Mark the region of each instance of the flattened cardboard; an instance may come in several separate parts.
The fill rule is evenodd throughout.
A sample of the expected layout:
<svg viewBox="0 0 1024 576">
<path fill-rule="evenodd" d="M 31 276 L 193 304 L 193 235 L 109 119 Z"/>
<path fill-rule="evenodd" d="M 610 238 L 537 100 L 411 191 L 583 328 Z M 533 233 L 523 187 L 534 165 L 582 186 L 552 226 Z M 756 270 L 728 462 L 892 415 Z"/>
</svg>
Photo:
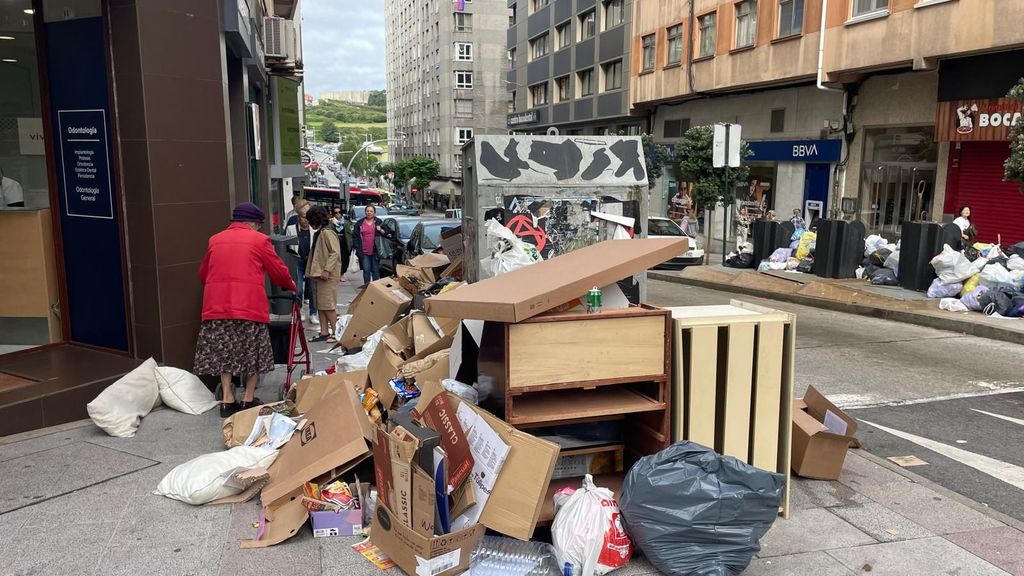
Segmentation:
<svg viewBox="0 0 1024 576">
<path fill-rule="evenodd" d="M 354 371 L 350 372 L 338 373 L 323 376 L 319 376 L 299 381 L 295 384 L 296 394 L 296 409 L 299 414 L 304 414 L 320 403 L 327 395 L 332 394 L 344 387 L 360 392 L 365 389 L 368 379 L 367 371 Z"/>
<path fill-rule="evenodd" d="M 255 424 L 261 409 L 265 406 L 255 406 L 255 407 L 240 411 L 230 416 L 223 421 L 222 427 L 222 431 L 225 441 L 225 447 L 230 448 L 243 445 L 248 438 Z M 280 403 L 274 403 L 270 405 L 275 405 Z"/>
<path fill-rule="evenodd" d="M 336 391 L 326 395 L 305 414 L 307 423 L 280 449 L 278 459 L 270 466 L 271 480 L 262 492 L 261 499 L 265 506 L 301 488 L 303 483 L 334 469 L 359 460 L 370 452 L 367 440 L 373 440 L 373 429 L 353 387 L 347 385 L 340 385 Z M 339 380 L 343 384 L 344 379 Z"/>
<path fill-rule="evenodd" d="M 263 536 L 258 540 L 242 540 L 240 544 L 241 548 L 264 548 L 280 543 L 294 536 L 308 520 L 309 512 L 301 503 L 302 489 L 301 488 L 272 503 L 264 506 L 263 512 L 265 519 L 265 526 Z"/>
<path fill-rule="evenodd" d="M 270 475 L 268 470 L 261 468 L 255 468 L 242 471 L 237 473 L 232 476 L 233 481 L 239 483 L 245 487 L 242 492 L 236 495 L 226 497 L 206 503 L 205 506 L 210 506 L 227 504 L 244 503 L 256 497 L 260 491 L 270 480 Z"/>
<path fill-rule="evenodd" d="M 404 289 L 411 294 L 415 294 L 430 287 L 434 282 L 431 275 L 422 269 L 400 264 L 396 266 L 396 276 Z"/>
<path fill-rule="evenodd" d="M 594 287 L 607 286 L 672 258 L 685 251 L 687 244 L 685 239 L 650 239 L 609 240 L 495 277 L 461 287 L 426 299 L 426 310 L 431 316 L 449 318 L 486 320 L 515 323 L 528 319 L 581 296 Z"/>
<path fill-rule="evenodd" d="M 392 324 L 407 313 L 412 304 L 412 296 L 395 279 L 387 278 L 368 283 L 356 302 L 348 307 L 352 317 L 340 341 L 343 347 L 350 348 L 361 346 L 364 340 L 378 330 Z"/>
<path fill-rule="evenodd" d="M 434 517 L 436 505 L 435 485 L 431 476 L 417 466 L 414 466 L 412 482 L 413 496 L 412 512 L 413 530 L 422 536 L 429 537 L 434 536 Z"/>
<path fill-rule="evenodd" d="M 453 576 L 463 573 L 468 569 L 472 553 L 480 542 L 485 532 L 484 526 L 477 524 L 469 528 L 442 536 L 426 537 L 409 528 L 403 526 L 385 506 L 378 505 L 376 516 L 370 530 L 370 540 L 408 575 L 427 573 L 436 576 Z M 446 565 L 454 565 L 449 569 L 435 571 L 428 567 L 417 571 L 420 566 L 433 563 L 431 561 Z"/>
<path fill-rule="evenodd" d="M 436 253 L 425 253 L 410 260 L 409 265 L 424 271 L 432 281 L 432 284 L 441 278 L 441 272 L 451 264 L 451 261 L 447 255 Z"/>
<path fill-rule="evenodd" d="M 397 394 L 390 386 L 388 382 L 395 377 L 401 365 L 405 362 L 402 357 L 394 352 L 387 346 L 378 346 L 374 353 L 368 366 L 371 385 L 378 395 L 385 410 L 390 410 L 393 406 Z"/>
<path fill-rule="evenodd" d="M 480 524 L 510 537 L 526 540 L 531 538 L 546 498 L 548 487 L 560 449 L 558 445 L 518 430 L 479 407 L 467 405 L 487 422 L 511 449 L 480 518 Z M 443 390 L 440 385 L 430 383 L 422 388 L 417 410 L 421 412 L 436 395 L 445 394 L 457 409 L 458 403 L 463 403 L 458 397 Z"/>
<path fill-rule="evenodd" d="M 452 488 L 461 486 L 471 474 L 474 462 L 465 433 L 460 424 L 456 412 L 457 404 L 453 403 L 447 395 L 437 394 L 427 404 L 419 403 L 414 415 L 425 423 L 428 428 L 433 430 L 440 434 L 440 443 L 445 452 L 447 458 L 448 480 Z M 423 385 L 429 389 L 435 389 L 440 386 L 440 381 L 431 381 Z M 446 372 L 448 368 L 446 360 L 440 363 Z"/>
<path fill-rule="evenodd" d="M 415 355 L 415 346 L 413 334 L 413 316 L 415 312 L 386 328 L 382 336 L 381 342 L 394 352 L 404 358 L 410 357 Z"/>
<path fill-rule="evenodd" d="M 791 468 L 798 476 L 817 479 L 834 480 L 839 478 L 848 449 L 857 429 L 857 423 L 824 397 L 813 386 L 808 388 L 804 398 L 793 400 L 792 441 Z M 845 434 L 838 434 L 831 430 L 823 423 L 828 413 L 846 425 Z"/>
<path fill-rule="evenodd" d="M 454 333 L 459 326 L 460 320 L 441 318 L 432 318 L 422 313 L 414 312 L 408 318 L 411 323 L 414 354 L 419 355 L 430 349 L 445 336 Z"/>
</svg>

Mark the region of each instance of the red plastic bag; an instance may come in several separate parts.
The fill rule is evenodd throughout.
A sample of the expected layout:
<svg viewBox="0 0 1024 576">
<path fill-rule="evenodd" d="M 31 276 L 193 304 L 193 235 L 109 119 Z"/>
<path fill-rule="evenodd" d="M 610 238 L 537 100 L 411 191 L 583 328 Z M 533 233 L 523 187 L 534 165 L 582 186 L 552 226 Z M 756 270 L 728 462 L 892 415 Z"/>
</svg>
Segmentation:
<svg viewBox="0 0 1024 576">
<path fill-rule="evenodd" d="M 584 479 L 582 488 L 571 493 L 564 492 L 555 495 L 556 515 L 551 529 L 553 542 L 561 564 L 570 563 L 573 568 L 573 576 L 601 576 L 628 564 L 633 552 L 633 544 L 623 526 L 617 501 L 609 489 L 596 487 L 590 474 Z"/>
</svg>

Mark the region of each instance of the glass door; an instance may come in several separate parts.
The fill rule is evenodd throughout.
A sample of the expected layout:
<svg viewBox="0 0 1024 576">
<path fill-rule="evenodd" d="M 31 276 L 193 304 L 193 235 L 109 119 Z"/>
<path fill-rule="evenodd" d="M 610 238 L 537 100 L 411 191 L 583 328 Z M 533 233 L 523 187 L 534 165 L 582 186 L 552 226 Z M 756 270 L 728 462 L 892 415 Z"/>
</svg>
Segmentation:
<svg viewBox="0 0 1024 576">
<path fill-rule="evenodd" d="M 863 198 L 867 198 L 867 204 L 861 207 L 862 217 L 869 231 L 891 238 L 900 236 L 903 222 L 920 221 L 929 217 L 932 202 L 936 169 L 934 164 L 902 163 L 866 163 L 862 173 Z"/>
</svg>

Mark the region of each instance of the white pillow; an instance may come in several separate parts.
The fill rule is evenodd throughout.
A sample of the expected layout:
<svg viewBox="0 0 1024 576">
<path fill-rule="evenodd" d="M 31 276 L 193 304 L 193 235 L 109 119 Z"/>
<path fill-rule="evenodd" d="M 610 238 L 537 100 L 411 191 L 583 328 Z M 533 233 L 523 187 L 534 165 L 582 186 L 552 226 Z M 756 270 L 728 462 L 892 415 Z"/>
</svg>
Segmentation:
<svg viewBox="0 0 1024 576">
<path fill-rule="evenodd" d="M 225 451 L 203 455 L 179 465 L 169 472 L 160 482 L 154 494 L 160 495 L 194 505 L 200 505 L 240 493 L 243 488 L 228 485 L 227 480 L 239 469 L 268 468 L 274 461 L 279 453 L 275 449 L 238 446 Z"/>
<path fill-rule="evenodd" d="M 156 378 L 159 388 L 159 396 L 168 407 L 187 414 L 199 415 L 215 407 L 218 403 L 213 395 L 198 377 L 185 370 L 172 367 L 157 367 L 155 371 Z"/>
<path fill-rule="evenodd" d="M 109 435 L 117 437 L 133 437 L 142 418 L 154 408 L 159 398 L 159 392 L 155 375 L 156 361 L 151 358 L 109 386 L 87 405 L 87 412 L 94 423 Z"/>
</svg>

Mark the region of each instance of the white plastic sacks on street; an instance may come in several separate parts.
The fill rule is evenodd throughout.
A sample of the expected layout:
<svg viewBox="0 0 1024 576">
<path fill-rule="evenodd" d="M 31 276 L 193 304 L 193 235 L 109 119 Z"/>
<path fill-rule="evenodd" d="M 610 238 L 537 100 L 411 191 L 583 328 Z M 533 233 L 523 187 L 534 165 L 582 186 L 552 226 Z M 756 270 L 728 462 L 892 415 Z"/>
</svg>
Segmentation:
<svg viewBox="0 0 1024 576">
<path fill-rule="evenodd" d="M 962 296 L 960 300 L 969 310 L 978 312 L 982 311 L 983 307 L 979 301 L 981 295 L 988 291 L 988 287 L 979 285 L 968 293 Z"/>
<path fill-rule="evenodd" d="M 627 565 L 633 552 L 633 545 L 623 526 L 619 508 L 612 490 L 595 486 L 592 475 L 587 474 L 584 479 L 582 487 L 570 493 L 560 491 L 555 496 L 556 514 L 551 528 L 552 540 L 561 564 L 570 563 L 573 569 L 572 576 L 601 576 L 616 569 Z"/>
<path fill-rule="evenodd" d="M 866 257 L 880 249 L 888 247 L 888 240 L 878 235 L 870 235 L 865 240 L 865 251 L 864 256 Z"/>
<path fill-rule="evenodd" d="M 383 327 L 368 337 L 362 347 L 360 352 L 340 357 L 335 363 L 338 372 L 349 372 L 362 370 L 366 370 L 374 353 L 382 338 L 386 327 Z"/>
<path fill-rule="evenodd" d="M 968 312 L 969 308 L 957 298 L 941 298 L 939 306 L 940 309 L 954 312 Z"/>
<path fill-rule="evenodd" d="M 993 263 L 985 266 L 981 273 L 980 280 L 980 284 L 990 288 L 998 284 L 1005 283 L 1012 283 L 1012 279 L 1008 270 L 998 263 Z"/>
<path fill-rule="evenodd" d="M 946 243 L 942 252 L 933 258 L 930 262 L 937 274 L 940 281 L 945 284 L 950 284 L 958 282 L 963 282 L 975 274 L 980 273 L 987 263 L 985 259 L 980 257 L 972 262 L 960 251 L 955 250 Z"/>
<path fill-rule="evenodd" d="M 927 298 L 952 298 L 958 296 L 963 288 L 963 284 L 959 282 L 950 284 L 944 284 L 937 278 L 935 278 L 927 291 Z"/>
<path fill-rule="evenodd" d="M 488 277 L 496 276 L 530 265 L 543 260 L 536 247 L 520 239 L 510 230 L 497 221 L 492 219 L 486 222 L 486 234 L 490 255 L 481 260 L 481 277 Z"/>
</svg>

